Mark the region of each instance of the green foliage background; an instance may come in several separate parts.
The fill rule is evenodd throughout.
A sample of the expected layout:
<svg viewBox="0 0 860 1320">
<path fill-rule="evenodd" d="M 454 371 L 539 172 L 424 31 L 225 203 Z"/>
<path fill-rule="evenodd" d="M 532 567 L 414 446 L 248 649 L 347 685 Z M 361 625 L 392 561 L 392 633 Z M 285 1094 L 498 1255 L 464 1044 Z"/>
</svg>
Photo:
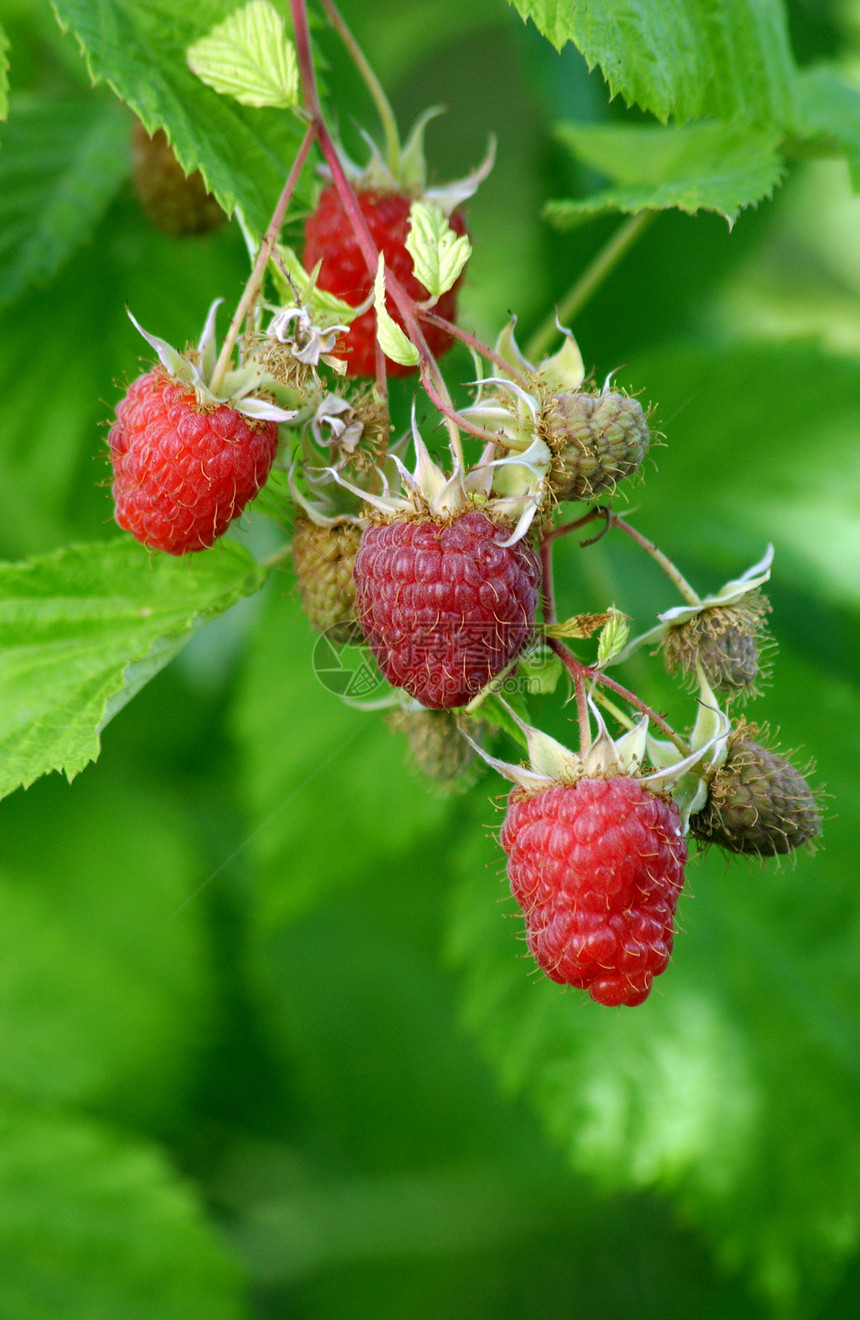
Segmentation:
<svg viewBox="0 0 860 1320">
<path fill-rule="evenodd" d="M 123 305 L 154 333 L 179 345 L 197 336 L 212 297 L 237 298 L 248 264 L 237 226 L 191 241 L 164 238 L 141 213 L 130 183 L 130 104 L 150 127 L 167 124 L 181 160 L 262 228 L 301 134 L 291 117 L 238 107 L 200 85 L 182 63 L 183 49 L 235 6 L 227 0 L 57 0 L 56 16 L 41 0 L 0 0 L 0 244 L 0 618 L 0 783 L 0 832 L 0 1316 L 4 1320 L 264 1317 L 485 1320 L 532 1316 L 853 1317 L 860 1274 L 860 906 L 857 899 L 860 336 L 860 204 L 850 193 L 860 151 L 860 6 L 733 0 L 570 5 L 496 0 L 345 0 L 342 7 L 407 124 L 430 103 L 450 108 L 427 132 L 436 177 L 465 174 L 497 134 L 498 164 L 469 209 L 474 248 L 460 319 L 490 341 L 514 309 L 523 343 L 629 214 L 656 215 L 574 323 L 587 365 L 654 400 L 666 444 L 631 497 L 636 521 L 703 591 L 737 575 L 774 542 L 775 682 L 758 705 L 786 745 L 815 756 L 827 793 L 824 850 L 777 869 L 701 855 L 691 863 L 674 961 L 645 1006 L 615 1014 L 534 977 L 523 957 L 493 830 L 500 783 L 486 777 L 464 798 L 441 802 L 404 770 L 404 750 L 379 717 L 344 707 L 320 686 L 288 568 L 264 578 L 256 563 L 285 539 L 283 523 L 253 515 L 235 539 L 188 564 L 151 559 L 112 525 L 102 423 L 143 355 Z M 558 594 L 566 614 L 616 605 L 644 625 L 673 602 L 659 573 L 624 543 L 558 546 Z M 353 152 L 373 113 L 347 59 L 319 24 L 328 110 Z M 682 726 L 691 704 L 650 667 L 628 677 Z M 290 219 L 294 235 L 312 193 L 309 173 Z M 548 702 L 550 730 L 565 738 L 568 715 Z M 468 357 L 453 355 L 451 382 L 468 378 Z"/>
</svg>

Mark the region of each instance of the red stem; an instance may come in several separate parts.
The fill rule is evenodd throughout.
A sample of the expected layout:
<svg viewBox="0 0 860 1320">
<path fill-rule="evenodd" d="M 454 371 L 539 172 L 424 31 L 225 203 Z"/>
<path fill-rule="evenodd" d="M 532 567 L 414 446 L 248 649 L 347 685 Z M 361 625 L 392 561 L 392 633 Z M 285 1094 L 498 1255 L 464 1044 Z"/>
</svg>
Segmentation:
<svg viewBox="0 0 860 1320">
<path fill-rule="evenodd" d="M 633 693 L 595 667 L 582 665 L 558 638 L 548 637 L 546 642 L 562 661 L 573 679 L 577 697 L 578 709 L 580 705 L 580 684 L 584 688 L 585 680 L 593 680 L 608 688 L 636 709 L 648 717 L 684 755 L 689 755 L 690 749 L 668 723 L 665 718 L 648 706 Z M 582 731 L 582 711 L 580 707 L 580 731 Z"/>
<path fill-rule="evenodd" d="M 288 207 L 315 137 L 315 128 L 311 123 L 307 130 L 258 252 L 253 269 L 233 317 L 210 382 L 212 388 L 216 393 L 227 371 L 243 320 L 251 316 L 265 278 L 265 273 Z"/>
<path fill-rule="evenodd" d="M 504 436 L 500 438 L 500 433 L 491 432 L 472 423 L 455 410 L 450 400 L 442 397 L 422 366 L 422 386 L 430 399 L 439 411 L 460 429 L 477 439 L 507 448 L 511 447 Z"/>
<path fill-rule="evenodd" d="M 529 384 L 525 377 L 508 362 L 476 337 L 455 324 L 431 311 L 419 311 L 419 319 L 430 323 L 463 342 L 480 355 L 497 366 L 509 377 L 526 390 Z"/>
<path fill-rule="evenodd" d="M 545 543 L 549 544 L 560 536 L 578 530 L 599 516 L 607 517 L 608 511 L 602 506 L 597 506 L 577 520 L 564 524 L 550 531 L 545 538 Z M 591 544 L 594 542 L 590 541 L 582 544 Z"/>
<path fill-rule="evenodd" d="M 379 254 L 352 188 L 345 174 L 332 139 L 322 114 L 316 83 L 305 2 L 301 0 L 290 0 L 300 75 L 306 107 L 313 119 L 319 144 L 332 176 L 333 182 L 362 252 L 370 275 L 375 279 Z M 429 348 L 419 322 L 414 300 L 409 296 L 396 276 L 386 267 L 386 288 L 401 316 L 408 336 L 418 350 L 422 363 L 422 378 L 425 372 L 433 379 L 437 392 L 447 399 L 448 391 L 434 357 Z"/>
<path fill-rule="evenodd" d="M 546 626 L 557 622 L 554 593 L 553 571 L 551 541 L 548 537 L 541 543 L 540 550 L 543 571 L 542 580 L 543 613 Z"/>
</svg>

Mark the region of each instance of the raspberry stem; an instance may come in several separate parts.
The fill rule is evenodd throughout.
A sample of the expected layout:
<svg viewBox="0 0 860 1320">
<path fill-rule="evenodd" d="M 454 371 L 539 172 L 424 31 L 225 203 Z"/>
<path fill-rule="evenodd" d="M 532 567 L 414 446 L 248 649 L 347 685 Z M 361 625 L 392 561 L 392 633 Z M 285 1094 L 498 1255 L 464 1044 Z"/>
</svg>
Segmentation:
<svg viewBox="0 0 860 1320">
<path fill-rule="evenodd" d="M 491 432 L 473 423 L 455 410 L 446 389 L 444 397 L 422 369 L 422 387 L 434 405 L 453 426 L 482 441 L 506 448 L 517 448 L 500 433 Z M 458 461 L 463 462 L 462 453 Z"/>
<path fill-rule="evenodd" d="M 668 723 L 665 718 L 630 691 L 601 671 L 594 668 L 588 668 L 587 672 L 595 677 L 596 681 L 611 690 L 648 717 L 685 757 L 690 755 L 692 749 Z"/>
<path fill-rule="evenodd" d="M 634 243 L 649 225 L 657 213 L 650 211 L 643 211 L 626 220 L 604 246 L 570 289 L 554 311 L 533 334 L 525 350 L 527 360 L 535 361 L 542 357 L 558 331 L 558 323 L 574 319 Z"/>
<path fill-rule="evenodd" d="M 269 261 L 288 206 L 294 192 L 312 144 L 317 134 L 312 124 L 307 130 L 262 242 L 250 276 L 236 309 L 219 355 L 210 383 L 210 389 L 217 395 L 226 374 L 245 316 L 250 314 L 261 289 Z"/>
<path fill-rule="evenodd" d="M 498 367 L 525 390 L 529 387 L 525 377 L 510 363 L 476 337 L 450 321 L 430 311 L 420 313 L 420 318 L 443 330 L 452 337 L 460 340 L 475 352 Z"/>
<path fill-rule="evenodd" d="M 549 531 L 544 539 L 544 544 L 549 545 L 558 537 L 580 529 L 599 516 L 606 518 L 606 525 L 598 536 L 580 544 L 582 546 L 590 545 L 603 538 L 612 522 L 612 513 L 604 506 L 598 505 L 580 518 L 568 523 L 559 526 Z"/>
<path fill-rule="evenodd" d="M 570 674 L 573 681 L 577 699 L 581 739 L 583 748 L 587 747 L 590 741 L 590 732 L 585 694 L 585 680 L 591 680 L 608 688 L 642 713 L 663 733 L 684 756 L 690 755 L 691 749 L 660 714 L 627 689 L 594 666 L 582 665 L 560 640 L 549 635 L 546 639 L 548 645 L 560 659 Z M 583 727 L 586 731 L 583 737 Z"/>
<path fill-rule="evenodd" d="M 374 103 L 385 135 L 387 162 L 392 174 L 397 177 L 400 160 L 400 143 L 396 120 L 387 97 L 380 82 L 333 0 L 321 0 L 322 6 L 344 45 L 364 82 Z"/>
<path fill-rule="evenodd" d="M 698 607 L 702 602 L 699 596 L 670 559 L 650 541 L 629 524 L 614 513 L 609 513 L 610 524 L 617 527 L 629 536 L 657 562 L 676 587 L 689 605 Z"/>
</svg>

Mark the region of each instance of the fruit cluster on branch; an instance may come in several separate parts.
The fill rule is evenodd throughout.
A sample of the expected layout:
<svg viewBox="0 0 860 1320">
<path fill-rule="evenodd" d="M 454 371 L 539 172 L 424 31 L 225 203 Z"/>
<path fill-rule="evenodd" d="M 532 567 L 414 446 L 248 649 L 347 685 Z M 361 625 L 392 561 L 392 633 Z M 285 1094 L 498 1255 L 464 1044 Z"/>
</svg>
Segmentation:
<svg viewBox="0 0 860 1320">
<path fill-rule="evenodd" d="M 668 964 L 690 838 L 737 853 L 780 856 L 813 841 L 820 831 L 819 804 L 802 774 L 731 707 L 758 693 L 771 554 L 712 597 L 700 598 L 669 558 L 609 506 L 620 483 L 639 474 L 652 438 L 650 416 L 638 400 L 611 386 L 590 387 L 575 339 L 559 326 L 557 352 L 534 364 L 520 351 L 511 322 L 491 348 L 457 325 L 457 292 L 471 251 L 463 204 L 490 164 L 445 189 L 426 188 L 421 121 L 403 150 L 389 120 L 386 151 L 358 170 L 335 147 L 319 107 L 306 35 L 297 22 L 298 59 L 309 129 L 269 229 L 253 243 L 252 271 L 220 352 L 215 344 L 215 303 L 197 346 L 182 353 L 144 331 L 160 363 L 133 382 L 117 408 L 109 439 L 117 522 L 149 548 L 177 555 L 209 549 L 262 491 L 293 525 L 292 558 L 300 599 L 312 626 L 335 646 L 364 645 L 378 666 L 391 725 L 410 740 L 414 761 L 436 784 L 466 784 L 469 761 L 478 756 L 514 782 L 501 835 L 512 892 L 524 914 L 528 948 L 549 978 L 587 991 L 601 1005 L 639 1004 Z M 618 611 L 558 618 L 552 575 L 553 547 L 561 536 L 600 518 L 605 531 L 630 536 L 669 576 L 683 600 L 636 638 Z M 699 697 L 691 729 L 679 731 L 607 671 L 654 647 Z M 394 440 L 388 410 L 388 376 L 411 372 L 448 437 L 448 454 L 432 456 L 416 425 Z M 575 700 L 580 745 L 572 752 L 527 723 L 524 693 L 551 691 L 564 675 Z M 305 224 L 301 258 L 281 242 L 293 189 L 314 143 L 325 158 L 318 202 Z M 456 411 L 438 359 L 459 337 L 475 357 L 474 402 Z M 510 765 L 487 752 L 488 736 L 500 727 L 520 738 L 529 763 Z M 569 645 L 595 637 L 596 654 L 584 660 Z"/>
</svg>

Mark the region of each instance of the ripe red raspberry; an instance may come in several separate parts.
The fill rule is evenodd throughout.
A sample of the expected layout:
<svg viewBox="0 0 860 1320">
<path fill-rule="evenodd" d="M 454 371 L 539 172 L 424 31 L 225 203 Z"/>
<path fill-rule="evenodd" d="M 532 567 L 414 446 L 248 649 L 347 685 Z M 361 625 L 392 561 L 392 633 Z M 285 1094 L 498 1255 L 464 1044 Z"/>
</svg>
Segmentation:
<svg viewBox="0 0 860 1320">
<path fill-rule="evenodd" d="M 553 981 L 586 989 L 594 1000 L 603 1005 L 636 1005 L 648 998 L 653 978 L 667 967 L 673 944 L 674 914 L 683 883 L 687 848 L 682 836 L 680 814 L 672 799 L 656 794 L 632 777 L 621 775 L 609 778 L 585 778 L 572 785 L 556 784 L 530 796 L 517 787 L 511 794 L 500 840 L 508 856 L 508 874 L 512 892 L 524 913 L 528 947 L 542 969 Z"/>
<path fill-rule="evenodd" d="M 316 209 L 306 222 L 303 264 L 309 272 L 321 260 L 318 287 L 339 297 L 354 307 L 365 301 L 372 291 L 375 272 L 370 272 L 334 185 L 330 185 L 322 192 Z M 357 191 L 357 200 L 376 246 L 384 255 L 386 264 L 414 300 L 424 301 L 429 292 L 414 276 L 412 258 L 405 247 L 412 198 L 405 194 L 374 191 Z M 376 376 L 376 312 L 371 307 L 352 322 L 348 335 L 333 355 L 347 363 L 347 376 L 372 377 Z M 452 337 L 436 326 L 425 324 L 423 330 L 430 350 L 438 357 L 450 348 Z M 433 309 L 437 315 L 451 321 L 455 320 L 457 283 L 439 298 Z M 448 217 L 451 227 L 459 236 L 466 232 L 465 218 L 459 207 Z M 388 375 L 407 375 L 416 369 L 386 359 Z M 398 311 L 389 298 L 388 309 L 395 321 L 403 327 Z"/>
<path fill-rule="evenodd" d="M 116 418 L 108 437 L 114 476 L 112 489 L 117 523 L 144 545 L 178 555 L 211 547 L 265 483 L 278 446 L 278 423 L 248 418 L 227 404 L 206 408 L 200 405 L 193 389 L 157 368 L 136 379 L 116 408 Z"/>
<path fill-rule="evenodd" d="M 523 649 L 532 632 L 541 573 L 538 557 L 527 544 L 500 545 L 510 532 L 485 514 L 472 509 L 446 522 L 430 519 L 372 524 L 363 534 L 354 565 L 357 613 L 366 639 L 386 679 L 429 708 L 449 709 L 466 704 Z"/>
</svg>

